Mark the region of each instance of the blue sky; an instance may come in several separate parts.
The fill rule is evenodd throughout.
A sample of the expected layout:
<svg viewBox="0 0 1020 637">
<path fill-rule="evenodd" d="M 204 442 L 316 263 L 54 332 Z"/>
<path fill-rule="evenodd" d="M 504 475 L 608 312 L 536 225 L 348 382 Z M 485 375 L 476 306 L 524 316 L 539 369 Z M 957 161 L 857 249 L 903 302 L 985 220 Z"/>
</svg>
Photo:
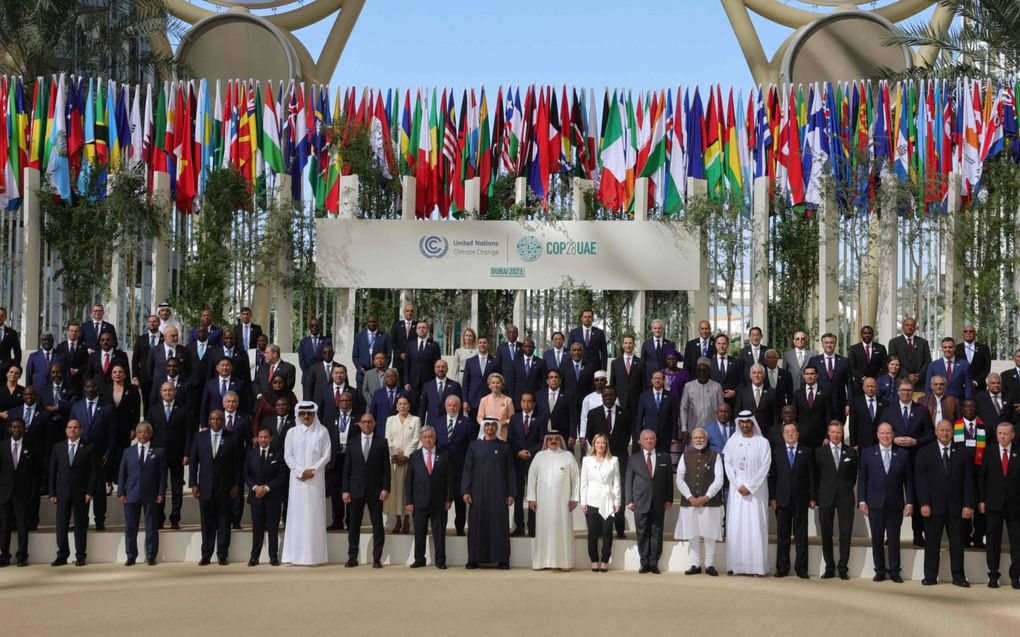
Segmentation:
<svg viewBox="0 0 1020 637">
<path fill-rule="evenodd" d="M 635 89 L 661 88 L 678 84 L 751 84 L 751 75 L 719 0 L 520 0 L 497 2 L 489 0 L 367 0 L 330 85 L 390 87 L 451 86 L 457 89 L 467 86 L 541 83 L 592 87 L 617 86 Z M 766 52 L 770 56 L 792 31 L 751 14 Z M 332 23 L 332 17 L 298 33 L 316 60 Z"/>
</svg>

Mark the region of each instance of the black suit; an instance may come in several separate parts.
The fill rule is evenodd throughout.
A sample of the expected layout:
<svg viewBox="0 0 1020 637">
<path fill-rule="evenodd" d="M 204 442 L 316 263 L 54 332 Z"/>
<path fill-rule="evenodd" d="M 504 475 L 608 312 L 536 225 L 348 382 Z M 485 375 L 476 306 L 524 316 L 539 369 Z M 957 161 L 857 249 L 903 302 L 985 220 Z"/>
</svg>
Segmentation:
<svg viewBox="0 0 1020 637">
<path fill-rule="evenodd" d="M 225 561 L 228 557 L 233 509 L 231 498 L 233 490 L 239 491 L 241 483 L 241 462 L 243 447 L 240 439 L 221 428 L 220 442 L 216 455 L 212 455 L 211 430 L 207 429 L 195 434 L 189 456 L 189 487 L 199 489 L 202 543 L 201 554 L 203 559 L 210 559 L 215 548 L 218 558 Z"/>
<path fill-rule="evenodd" d="M 688 341 L 685 345 L 684 354 L 683 353 L 684 368 L 693 375 L 696 366 L 697 360 L 703 356 L 707 358 L 711 358 L 715 356 L 715 349 L 712 337 L 708 338 L 703 351 L 700 337 Z"/>
<path fill-rule="evenodd" d="M 73 514 L 74 521 L 75 555 L 77 560 L 84 561 L 86 557 L 86 549 L 89 505 L 85 498 L 93 494 L 97 480 L 98 453 L 87 443 L 83 443 L 79 438 L 73 464 L 70 462 L 68 440 L 54 446 L 50 459 L 48 484 L 50 497 L 56 497 L 56 522 L 57 560 L 66 560 L 70 554 L 67 538 L 69 523 Z"/>
<path fill-rule="evenodd" d="M 141 395 L 147 399 L 151 392 L 152 382 L 153 377 L 151 371 L 148 366 L 148 358 L 150 350 L 150 334 L 147 332 L 136 337 L 131 354 L 131 368 L 134 373 L 134 377 L 139 379 L 139 386 L 141 391 Z M 155 335 L 158 347 L 163 341 L 162 334 L 157 331 Z"/>
<path fill-rule="evenodd" d="M 452 395 L 463 398 L 463 392 L 461 384 L 448 376 L 443 380 L 443 390 L 440 396 L 438 389 L 438 379 L 434 378 L 426 383 L 421 389 L 420 402 L 418 414 L 422 423 L 429 422 L 439 415 L 445 414 L 445 400 Z"/>
<path fill-rule="evenodd" d="M 148 374 L 151 380 L 150 392 L 144 396 L 150 403 L 159 400 L 159 387 L 166 379 L 167 346 L 162 343 L 159 347 L 149 350 L 145 363 Z M 184 378 L 190 378 L 190 360 L 188 352 L 184 346 L 177 345 L 172 349 L 173 357 L 180 362 L 180 376 Z"/>
<path fill-rule="evenodd" d="M 931 362 L 931 352 L 928 342 L 916 334 L 912 337 L 913 345 L 909 347 L 905 336 L 901 334 L 890 340 L 887 348 L 889 357 L 897 356 L 901 363 L 901 373 L 905 375 L 913 373 L 918 374 L 918 380 L 914 385 L 914 392 L 922 392 L 926 391 L 925 382 L 928 367 Z"/>
<path fill-rule="evenodd" d="M 629 445 L 632 437 L 633 421 L 632 412 L 618 407 L 614 408 L 611 432 L 608 426 L 605 405 L 590 409 L 588 414 L 587 433 L 589 441 L 601 432 L 609 438 L 609 449 L 612 455 L 618 459 L 620 475 L 626 475 L 629 457 Z M 621 534 L 625 529 L 625 517 L 622 513 L 613 516 L 616 530 Z"/>
<path fill-rule="evenodd" d="M 679 403 L 668 391 L 663 390 L 657 407 L 654 388 L 644 391 L 639 399 L 633 427 L 633 438 L 636 447 L 639 443 L 642 430 L 649 429 L 655 432 L 657 438 L 656 447 L 659 452 L 668 453 L 672 442 L 676 437 L 679 424 Z"/>
<path fill-rule="evenodd" d="M 526 432 L 524 426 L 524 413 L 520 412 L 513 415 L 509 422 L 507 442 L 513 455 L 514 466 L 518 493 L 525 493 L 527 478 L 534 456 L 542 450 L 546 429 L 547 418 L 533 411 L 529 416 L 529 424 Z M 515 534 L 521 535 L 525 534 L 524 498 L 515 498 L 514 505 L 514 512 Z M 527 532 L 530 537 L 535 537 L 535 513 L 529 509 L 527 519 Z M 528 451 L 531 455 L 526 459 L 521 459 L 518 454 L 522 451 Z"/>
<path fill-rule="evenodd" d="M 433 448 L 431 452 L 432 466 L 430 472 L 426 462 L 425 448 L 419 448 L 408 457 L 408 468 L 405 478 L 405 505 L 414 505 L 412 514 L 415 540 L 414 551 L 415 562 L 424 564 L 426 543 L 426 528 L 431 525 L 432 535 L 435 553 L 434 564 L 439 565 L 446 563 L 445 540 L 445 532 L 447 524 L 447 506 L 456 498 L 456 488 L 453 478 L 453 472 L 449 470 L 448 454 Z"/>
<path fill-rule="evenodd" d="M 313 401 L 317 401 L 321 389 L 332 384 L 332 371 L 333 361 L 326 362 L 321 359 L 313 364 L 303 373 L 302 382 L 303 400 Z M 353 397 L 361 394 L 350 389 Z"/>
<path fill-rule="evenodd" d="M 775 404 L 778 412 L 784 406 L 793 402 L 793 395 L 794 393 L 792 377 L 789 371 L 778 367 L 776 369 L 776 383 L 771 382 L 768 369 L 766 366 L 765 384 L 775 390 Z"/>
<path fill-rule="evenodd" d="M 2 337 L 0 337 L 0 373 L 5 373 L 12 363 L 21 364 L 22 356 L 19 334 L 13 329 L 4 325 Z"/>
<path fill-rule="evenodd" d="M 75 344 L 72 354 L 69 342 L 65 340 L 55 346 L 53 355 L 63 357 L 64 362 L 65 380 L 73 386 L 75 395 L 81 393 L 89 356 L 87 348 L 80 339 Z"/>
<path fill-rule="evenodd" d="M 662 534 L 666 503 L 673 503 L 673 490 L 670 455 L 656 450 L 652 459 L 654 473 L 650 476 L 647 467 L 645 450 L 640 449 L 630 457 L 624 481 L 624 500 L 627 506 L 634 505 L 634 517 L 641 565 L 643 569 L 657 570 L 662 548 Z"/>
<path fill-rule="evenodd" d="M 756 363 L 761 364 L 764 368 L 764 353 L 772 347 L 763 343 L 759 344 L 758 360 L 755 360 L 750 342 L 742 347 L 736 358 L 738 369 L 738 383 L 750 383 L 750 369 Z"/>
<path fill-rule="evenodd" d="M 546 376 L 547 372 L 545 363 L 540 356 L 534 355 L 529 359 L 522 351 L 520 356 L 516 357 L 513 363 L 512 396 L 516 412 L 520 410 L 520 401 L 523 394 L 529 392 L 536 395 L 546 387 Z M 528 363 L 527 371 L 525 367 L 526 359 Z"/>
<path fill-rule="evenodd" d="M 974 341 L 973 356 L 969 363 L 972 378 L 975 384 L 974 393 L 986 390 L 986 379 L 990 371 L 992 358 L 990 350 L 987 344 Z M 955 358 L 960 359 L 967 360 L 965 342 L 962 341 L 957 343 L 955 353 Z"/>
<path fill-rule="evenodd" d="M 252 513 L 252 547 L 250 559 L 257 561 L 261 554 L 265 532 L 269 534 L 268 551 L 271 562 L 278 559 L 279 528 L 283 495 L 286 490 L 290 472 L 284 461 L 283 453 L 271 449 L 267 450 L 267 457 L 263 460 L 261 447 L 248 451 L 243 468 L 243 478 L 248 494 L 247 499 Z M 262 499 L 257 497 L 254 490 L 256 486 L 267 486 L 269 490 Z"/>
<path fill-rule="evenodd" d="M 88 349 L 99 350 L 99 337 L 105 333 L 109 333 L 113 337 L 113 341 L 112 345 L 114 349 L 118 348 L 119 342 L 115 327 L 110 323 L 104 320 L 100 322 L 98 331 L 94 320 L 90 319 L 82 322 L 80 326 L 81 330 L 80 339 Z"/>
<path fill-rule="evenodd" d="M 868 397 L 862 394 L 850 400 L 849 427 L 849 445 L 860 448 L 866 448 L 878 444 L 877 433 L 878 426 L 882 421 L 882 413 L 888 404 L 881 400 L 877 394 L 873 397 L 875 413 L 872 417 L 868 402 Z"/>
<path fill-rule="evenodd" d="M 965 579 L 962 528 L 962 511 L 964 507 L 974 509 L 976 500 L 973 482 L 972 461 L 967 449 L 963 444 L 950 444 L 948 462 L 944 462 L 941 443 L 936 442 L 918 450 L 915 461 L 915 477 L 914 481 L 917 497 L 915 515 L 922 515 L 925 529 L 924 578 L 934 582 L 938 577 L 943 530 L 948 534 L 951 571 L 954 581 Z M 932 507 L 930 516 L 924 518 L 921 509 L 926 506 Z"/>
<path fill-rule="evenodd" d="M 999 568 L 1000 562 L 1003 524 L 1005 524 L 1010 548 L 1010 560 L 1009 575 L 1012 582 L 1020 582 L 1020 453 L 1018 453 L 1018 440 L 1014 439 L 1008 453 L 1007 473 L 1003 474 L 1001 460 L 1003 451 L 997 442 L 992 442 L 985 448 L 978 480 L 978 502 L 984 503 L 987 526 L 986 558 L 990 579 L 998 579 L 1000 575 Z"/>
<path fill-rule="evenodd" d="M 236 345 L 241 348 L 246 350 L 255 349 L 257 342 L 259 336 L 263 334 L 261 326 L 253 323 L 249 323 L 249 340 L 247 349 L 244 346 L 243 331 L 243 326 L 239 320 L 234 326 L 235 340 Z"/>
<path fill-rule="evenodd" d="M 393 353 L 391 361 L 392 366 L 397 369 L 399 374 L 404 375 L 404 360 L 401 359 L 400 355 L 405 353 L 408 342 L 412 342 L 417 339 L 416 326 L 418 322 L 416 319 L 412 319 L 409 331 L 405 326 L 405 322 L 403 317 L 394 321 L 390 333 L 390 343 L 393 349 Z M 406 381 L 402 378 L 402 384 Z"/>
<path fill-rule="evenodd" d="M 110 371 L 115 364 L 122 364 L 127 372 L 128 379 L 131 377 L 130 368 L 130 362 L 126 353 L 121 350 L 115 349 L 109 351 L 109 364 L 104 371 L 103 359 L 106 353 L 101 350 L 97 350 L 89 355 L 86 373 L 86 378 L 97 378 L 101 387 L 108 386 L 112 383 L 110 376 Z"/>
<path fill-rule="evenodd" d="M 10 561 L 10 543 L 12 527 L 16 529 L 18 538 L 18 550 L 16 558 L 18 562 L 26 562 L 28 558 L 28 536 L 30 524 L 29 516 L 30 504 L 34 501 L 37 507 L 39 501 L 36 486 L 41 465 L 36 450 L 27 447 L 24 437 L 19 441 L 18 465 L 14 465 L 12 441 L 8 436 L 0 445 L 0 563 L 5 564 Z"/>
<path fill-rule="evenodd" d="M 759 402 L 755 406 L 754 387 L 749 381 L 740 385 L 736 391 L 736 397 L 733 409 L 735 414 L 745 410 L 753 412 L 764 436 L 768 437 L 770 432 L 773 428 L 777 417 L 779 408 L 775 400 L 775 391 L 763 384 L 760 394 Z"/>
<path fill-rule="evenodd" d="M 512 397 L 514 394 L 513 379 L 514 371 L 513 365 L 515 360 L 523 355 L 522 343 L 518 340 L 512 344 L 513 352 L 511 357 L 511 344 L 507 341 L 499 345 L 494 354 L 496 366 L 496 370 L 504 377 L 504 388 L 503 393 Z M 486 392 L 483 390 L 482 395 L 484 396 Z"/>
<path fill-rule="evenodd" d="M 391 476 L 388 443 L 384 438 L 373 437 L 370 445 L 368 458 L 364 455 L 362 446 L 363 440 L 359 432 L 349 438 L 342 480 L 342 492 L 350 495 L 348 539 L 348 561 L 356 562 L 359 554 L 360 542 L 360 531 L 364 510 L 367 506 L 372 526 L 373 546 L 373 562 L 380 562 L 385 539 L 382 514 L 382 501 L 378 500 L 382 491 L 390 492 Z"/>
<path fill-rule="evenodd" d="M 852 345 L 848 351 L 847 357 L 849 364 L 851 377 L 854 383 L 855 393 L 862 393 L 862 380 L 866 377 L 877 379 L 880 374 L 884 373 L 888 356 L 885 346 L 874 341 L 870 345 L 870 359 L 862 341 Z"/>
<path fill-rule="evenodd" d="M 808 394 L 806 386 L 802 385 L 794 394 L 793 401 L 797 411 L 797 419 L 800 429 L 800 444 L 812 449 L 819 448 L 826 436 L 828 424 L 832 418 L 831 403 L 827 394 L 816 383 L 813 402 L 808 400 Z"/>
<path fill-rule="evenodd" d="M 646 340 L 642 343 L 639 355 L 643 367 L 642 390 L 651 387 L 651 375 L 656 371 L 666 368 L 665 354 L 668 350 L 676 348 L 675 343 L 667 339 L 661 339 L 660 345 L 657 351 L 655 344 L 655 339 L 651 338 Z M 693 369 L 685 366 L 688 372 L 693 375 Z"/>
<path fill-rule="evenodd" d="M 621 355 L 613 360 L 611 364 L 609 386 L 617 389 L 617 398 L 622 408 L 631 410 L 636 409 L 638 399 L 646 386 L 650 387 L 650 380 L 646 383 L 646 366 L 642 358 L 632 356 L 630 374 L 627 373 L 625 355 Z M 655 347 L 650 345 L 653 352 Z"/>
<path fill-rule="evenodd" d="M 576 401 L 573 397 L 564 392 L 562 386 L 558 391 L 555 405 L 549 406 L 550 391 L 546 388 L 536 395 L 536 413 L 540 414 L 551 424 L 552 428 L 561 434 L 566 441 L 577 436 L 578 419 Z"/>
<path fill-rule="evenodd" d="M 208 379 L 217 376 L 217 372 L 216 367 L 220 359 L 225 357 L 230 359 L 233 365 L 231 373 L 231 378 L 235 380 L 244 380 L 246 385 L 249 385 L 251 380 L 251 368 L 248 353 L 235 343 L 228 355 L 225 346 L 221 344 L 213 347 L 210 355 L 207 356 L 209 368 L 207 372 Z M 243 401 L 248 397 L 242 397 Z"/>
<path fill-rule="evenodd" d="M 605 371 L 608 363 L 607 342 L 604 330 L 594 326 L 589 327 L 589 337 L 587 345 L 584 339 L 584 329 L 581 325 L 570 331 L 565 346 L 568 351 L 573 343 L 580 343 L 583 348 L 582 360 L 592 365 L 597 369 Z"/>
<path fill-rule="evenodd" d="M 152 447 L 163 449 L 166 460 L 168 478 L 167 483 L 171 493 L 171 512 L 169 518 L 171 524 L 179 524 L 181 517 L 181 511 L 183 499 L 184 471 L 183 459 L 190 453 L 192 438 L 195 432 L 187 409 L 176 400 L 171 406 L 169 422 L 166 417 L 165 404 L 162 400 L 148 408 L 148 421 L 153 428 Z M 166 499 L 159 506 L 160 526 L 165 522 Z"/>
<path fill-rule="evenodd" d="M 789 445 L 785 443 L 774 448 L 768 483 L 770 500 L 775 501 L 777 525 L 777 554 L 776 569 L 777 577 L 788 574 L 790 567 L 790 537 L 792 531 L 796 546 L 794 569 L 798 575 L 807 573 L 808 553 L 807 521 L 809 502 L 815 500 L 814 487 L 814 473 L 815 461 L 813 451 L 796 444 L 792 466 L 789 460 Z"/>
<path fill-rule="evenodd" d="M 842 420 L 849 399 L 853 397 L 854 393 L 853 381 L 851 377 L 849 364 L 846 358 L 834 353 L 832 357 L 832 363 L 833 369 L 831 378 L 828 377 L 827 358 L 824 353 L 816 356 L 809 361 L 809 366 L 814 366 L 818 372 L 818 385 L 829 395 L 831 417 Z"/>
<path fill-rule="evenodd" d="M 574 410 L 579 414 L 582 403 L 585 397 L 593 391 L 594 383 L 594 374 L 597 369 L 594 365 L 582 361 L 579 374 L 572 358 L 568 357 L 561 362 L 560 370 L 562 378 L 562 384 L 561 389 L 572 398 Z"/>
<path fill-rule="evenodd" d="M 430 337 L 422 344 L 419 338 L 409 342 L 404 363 L 404 373 L 401 381 L 406 385 L 410 385 L 411 413 L 417 413 L 419 408 L 421 392 L 426 383 L 435 378 L 434 365 L 441 357 L 440 345 Z"/>
<path fill-rule="evenodd" d="M 994 432 L 994 427 L 1000 422 L 1015 422 L 1017 415 L 1011 406 L 1003 391 L 998 394 L 1000 408 L 996 409 L 992 396 L 987 389 L 976 394 L 974 398 L 977 404 L 978 412 L 978 416 L 986 425 L 989 430 Z"/>
<path fill-rule="evenodd" d="M 858 468 L 858 453 L 850 446 L 842 443 L 838 463 L 833 459 L 833 447 L 826 445 L 814 450 L 815 469 L 814 473 L 815 485 L 814 489 L 819 515 L 822 550 L 826 572 L 833 573 L 837 568 L 841 576 L 847 574 L 854 512 L 856 507 L 854 489 L 857 480 Z M 833 554 L 833 526 L 837 513 L 839 520 L 839 562 L 835 562 Z"/>
<path fill-rule="evenodd" d="M 721 385 L 724 391 L 729 390 L 735 390 L 740 382 L 740 374 L 736 359 L 731 356 L 725 357 L 725 370 L 720 365 L 720 361 L 717 354 L 713 354 L 710 359 L 711 373 L 710 377 Z M 732 398 L 726 401 L 732 406 L 734 401 Z"/>
</svg>

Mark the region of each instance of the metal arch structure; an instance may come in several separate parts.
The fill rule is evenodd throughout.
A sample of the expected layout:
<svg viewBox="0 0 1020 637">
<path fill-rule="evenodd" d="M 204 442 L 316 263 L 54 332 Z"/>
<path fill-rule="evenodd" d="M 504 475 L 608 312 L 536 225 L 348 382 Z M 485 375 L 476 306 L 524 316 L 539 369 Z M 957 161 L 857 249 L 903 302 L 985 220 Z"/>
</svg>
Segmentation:
<svg viewBox="0 0 1020 637">
<path fill-rule="evenodd" d="M 201 29 L 208 30 L 221 21 L 248 22 L 252 28 L 283 38 L 283 43 L 289 50 L 286 55 L 295 59 L 299 70 L 300 79 L 316 83 L 328 83 L 331 79 L 364 5 L 366 0 L 307 0 L 302 6 L 272 14 L 254 14 L 253 10 L 276 9 L 295 4 L 295 0 L 209 0 L 215 4 L 227 8 L 225 12 L 210 11 L 187 0 L 165 0 L 169 12 L 178 19 L 192 26 L 181 45 L 194 44 Z M 333 15 L 333 23 L 317 61 L 294 32 L 326 19 Z M 165 36 L 153 39 L 152 47 L 171 54 L 173 49 Z M 249 73 L 234 73 L 234 76 L 243 76 Z M 254 77 L 266 74 L 250 73 Z"/>
</svg>

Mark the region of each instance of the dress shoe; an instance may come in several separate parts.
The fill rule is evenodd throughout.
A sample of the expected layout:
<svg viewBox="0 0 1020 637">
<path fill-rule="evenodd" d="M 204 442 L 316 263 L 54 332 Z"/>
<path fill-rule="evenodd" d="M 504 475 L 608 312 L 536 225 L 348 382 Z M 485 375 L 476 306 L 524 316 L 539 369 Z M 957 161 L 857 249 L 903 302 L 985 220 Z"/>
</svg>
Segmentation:
<svg viewBox="0 0 1020 637">
<path fill-rule="evenodd" d="M 929 579 L 925 578 L 927 579 L 922 579 L 922 585 L 926 586 L 930 586 L 937 585 L 938 583 L 937 579 Z"/>
<path fill-rule="evenodd" d="M 989 579 L 988 584 L 987 582 L 987 587 L 995 589 L 999 588 L 999 582 L 997 578 L 995 579 Z"/>
<path fill-rule="evenodd" d="M 874 583 L 875 582 L 881 582 L 885 581 L 887 575 L 883 574 L 876 574 L 873 578 Z"/>
<path fill-rule="evenodd" d="M 172 522 L 171 525 L 171 529 L 174 530 L 180 530 L 181 526 L 179 522 Z"/>
<path fill-rule="evenodd" d="M 206 566 L 210 564 L 212 560 L 208 557 L 202 557 L 199 562 L 199 566 Z"/>
<path fill-rule="evenodd" d="M 410 568 L 415 568 L 413 569 L 421 568 L 426 566 L 426 562 L 423 560 L 419 561 L 415 560 L 410 566 Z"/>
<path fill-rule="evenodd" d="M 692 566 L 683 573 L 686 575 L 693 575 L 702 573 L 702 568 L 699 566 Z"/>
<path fill-rule="evenodd" d="M 259 562 L 258 559 L 252 558 L 248 560 L 248 565 L 249 567 L 253 567 L 257 566 Z"/>
<path fill-rule="evenodd" d="M 232 529 L 236 530 L 241 529 L 241 524 L 238 522 L 233 522 L 232 525 Z"/>
<path fill-rule="evenodd" d="M 75 567 L 82 567 L 86 565 L 86 561 L 83 557 L 82 559 L 76 559 L 74 563 Z"/>
<path fill-rule="evenodd" d="M 465 565 L 465 569 L 472 570 L 480 568 L 476 562 L 468 562 Z"/>
<path fill-rule="evenodd" d="M 464 537 L 466 534 L 464 530 L 462 529 L 460 529 L 456 531 L 456 536 L 460 537 Z"/>
<path fill-rule="evenodd" d="M 718 571 L 716 570 L 714 566 L 709 566 L 705 568 L 705 572 L 707 575 L 715 577 L 719 575 Z"/>
<path fill-rule="evenodd" d="M 373 568 L 378 569 L 382 568 L 383 566 L 381 562 L 382 561 L 374 560 L 372 566 Z"/>
<path fill-rule="evenodd" d="M 10 565 L 10 560 L 8 559 L 4 559 L 6 560 L 0 560 L 0 568 L 6 567 Z"/>
<path fill-rule="evenodd" d="M 1012 580 L 1011 585 L 1012 589 L 1020 589 L 1020 580 Z"/>
<path fill-rule="evenodd" d="M 444 563 L 438 563 L 434 566 L 438 569 L 442 570 L 446 570 L 448 566 Z"/>
<path fill-rule="evenodd" d="M 912 541 L 913 546 L 922 548 L 924 547 L 924 543 L 923 538 L 914 538 Z"/>
<path fill-rule="evenodd" d="M 600 569 L 599 567 L 599 572 L 603 573 L 607 573 L 608 572 L 608 568 L 606 567 L 601 567 Z"/>
<path fill-rule="evenodd" d="M 509 535 L 512 537 L 524 537 L 525 535 L 524 531 L 522 530 L 516 530 Z"/>
<path fill-rule="evenodd" d="M 27 560 L 19 560 L 17 563 L 17 567 L 26 567 L 29 565 L 28 564 Z"/>
<path fill-rule="evenodd" d="M 497 568 L 500 570 L 509 570 L 510 566 L 508 562 L 501 562 L 497 564 Z"/>
<path fill-rule="evenodd" d="M 849 580 L 849 577 L 847 572 L 840 572 L 839 574 L 839 578 L 844 581 Z"/>
<path fill-rule="evenodd" d="M 124 565 L 128 567 L 133 566 L 136 564 L 136 558 L 129 558 L 125 561 Z"/>
<path fill-rule="evenodd" d="M 95 526 L 95 530 L 98 531 L 104 531 L 106 530 L 105 523 L 96 523 Z"/>
<path fill-rule="evenodd" d="M 394 528 L 389 532 L 392 534 L 400 534 L 401 532 L 402 526 L 398 521 Z"/>
<path fill-rule="evenodd" d="M 280 566 L 281 562 L 278 558 L 272 558 L 270 561 L 270 565 L 273 566 Z"/>
<path fill-rule="evenodd" d="M 973 542 L 973 548 L 978 549 L 985 549 L 986 547 L 984 542 L 979 540 Z"/>
<path fill-rule="evenodd" d="M 653 574 L 660 574 L 660 569 L 656 566 L 651 566 L 650 568 L 649 566 L 649 571 Z"/>
<path fill-rule="evenodd" d="M 821 574 L 820 578 L 824 580 L 831 579 L 835 577 L 835 572 L 832 570 L 826 570 Z"/>
<path fill-rule="evenodd" d="M 343 524 L 338 522 L 334 522 L 326 527 L 326 531 L 338 531 L 343 530 Z"/>
<path fill-rule="evenodd" d="M 788 576 L 788 571 L 777 571 L 774 576 L 774 577 L 779 578 L 784 578 Z"/>
<path fill-rule="evenodd" d="M 616 534 L 617 539 L 625 539 L 626 536 L 624 531 L 618 531 Z"/>
<path fill-rule="evenodd" d="M 67 559 L 63 558 L 58 558 L 51 562 L 51 566 L 54 567 L 62 566 L 67 564 L 68 563 Z"/>
<path fill-rule="evenodd" d="M 801 579 L 810 579 L 810 577 L 808 573 L 804 572 L 800 572 L 796 573 L 797 577 Z"/>
<path fill-rule="evenodd" d="M 952 583 L 955 587 L 956 586 L 963 588 L 969 588 L 971 583 L 965 579 L 954 579 Z"/>
<path fill-rule="evenodd" d="M 646 566 L 641 566 L 638 571 L 640 574 L 644 574 L 650 572 L 650 568 Z"/>
<path fill-rule="evenodd" d="M 890 580 L 895 583 L 900 584 L 904 582 L 903 578 L 898 574 L 894 574 L 890 576 Z"/>
<path fill-rule="evenodd" d="M 222 566 L 226 566 L 230 563 L 229 562 L 227 558 L 219 558 L 218 561 L 218 565 Z"/>
<path fill-rule="evenodd" d="M 147 558 L 146 560 L 146 564 L 150 566 L 154 566 L 157 564 L 157 560 L 154 558 Z"/>
<path fill-rule="evenodd" d="M 357 566 L 358 564 L 357 560 L 352 559 L 348 559 L 344 564 L 345 568 L 352 568 Z"/>
</svg>

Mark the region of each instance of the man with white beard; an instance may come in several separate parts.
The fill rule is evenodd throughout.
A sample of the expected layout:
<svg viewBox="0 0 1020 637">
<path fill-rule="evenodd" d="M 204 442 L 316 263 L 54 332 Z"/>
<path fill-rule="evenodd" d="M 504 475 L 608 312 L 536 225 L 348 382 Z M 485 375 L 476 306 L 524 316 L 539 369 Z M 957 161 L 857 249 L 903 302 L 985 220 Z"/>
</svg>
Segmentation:
<svg viewBox="0 0 1020 637">
<path fill-rule="evenodd" d="M 677 468 L 676 483 L 682 497 L 675 535 L 677 540 L 687 540 L 690 560 L 692 565 L 684 574 L 690 575 L 702 573 L 702 562 L 709 576 L 719 575 L 714 566 L 715 541 L 722 539 L 722 489 L 724 482 L 724 470 L 720 454 L 709 449 L 707 432 L 699 426 L 691 434 L 692 444 L 685 451 Z M 701 547 L 702 540 L 706 548 L 702 560 Z"/>
<path fill-rule="evenodd" d="M 768 441 L 763 437 L 756 421 L 749 410 L 738 413 L 737 423 L 740 433 L 727 441 L 723 451 L 725 470 L 730 483 L 729 498 L 727 505 L 727 534 L 726 551 L 728 572 L 732 574 L 764 575 L 768 573 L 768 490 L 767 479 L 771 464 L 771 452 Z"/>
</svg>

